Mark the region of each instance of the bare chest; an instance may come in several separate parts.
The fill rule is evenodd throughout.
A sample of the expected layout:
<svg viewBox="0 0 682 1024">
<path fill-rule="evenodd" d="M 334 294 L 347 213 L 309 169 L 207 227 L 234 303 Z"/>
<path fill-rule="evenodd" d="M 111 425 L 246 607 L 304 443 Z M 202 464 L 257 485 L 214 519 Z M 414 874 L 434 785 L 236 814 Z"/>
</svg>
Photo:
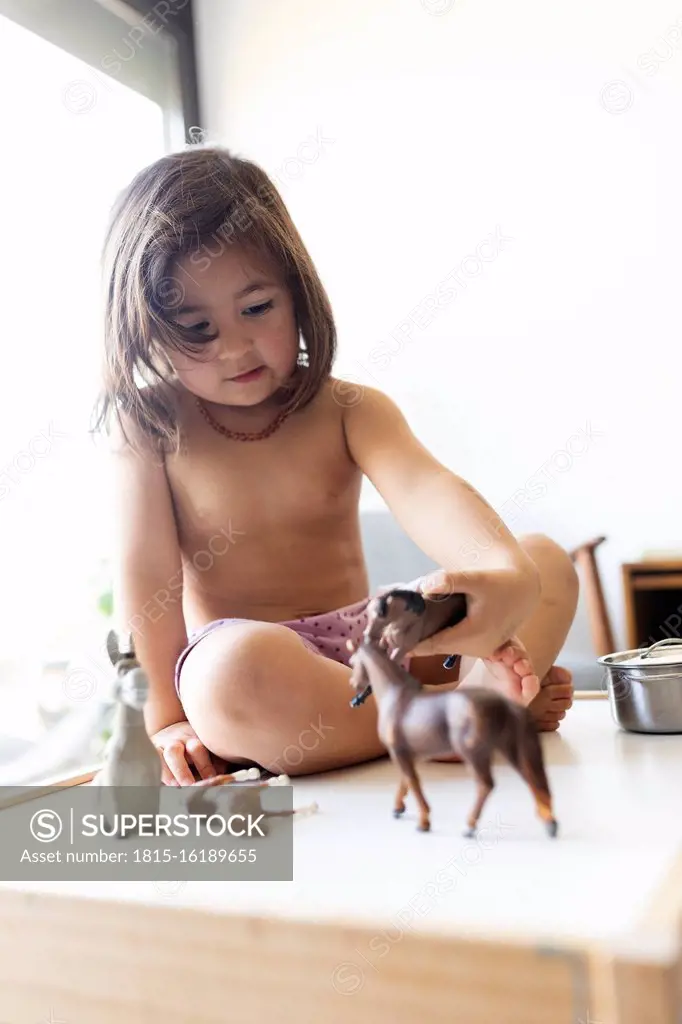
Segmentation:
<svg viewBox="0 0 682 1024">
<path fill-rule="evenodd" d="M 258 536 L 262 542 L 270 535 L 280 538 L 290 532 L 298 536 L 310 534 L 355 514 L 359 500 L 361 473 L 348 455 L 341 421 L 316 422 L 312 416 L 309 421 L 285 423 L 275 435 L 256 442 L 238 442 L 225 438 L 203 423 L 193 423 L 183 452 L 167 460 L 167 470 L 172 493 L 181 544 L 190 548 L 213 534 L 226 530 L 235 536 Z"/>
</svg>

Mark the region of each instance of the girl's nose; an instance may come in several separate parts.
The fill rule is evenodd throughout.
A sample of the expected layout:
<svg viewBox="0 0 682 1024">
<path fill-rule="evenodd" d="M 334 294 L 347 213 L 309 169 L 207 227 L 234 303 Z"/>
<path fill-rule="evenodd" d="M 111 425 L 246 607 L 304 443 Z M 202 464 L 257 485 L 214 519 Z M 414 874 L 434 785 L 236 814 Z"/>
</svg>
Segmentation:
<svg viewBox="0 0 682 1024">
<path fill-rule="evenodd" d="M 220 347 L 218 357 L 221 361 L 234 360 L 249 351 L 253 344 L 246 334 L 225 333 L 220 335 L 218 341 Z"/>
</svg>

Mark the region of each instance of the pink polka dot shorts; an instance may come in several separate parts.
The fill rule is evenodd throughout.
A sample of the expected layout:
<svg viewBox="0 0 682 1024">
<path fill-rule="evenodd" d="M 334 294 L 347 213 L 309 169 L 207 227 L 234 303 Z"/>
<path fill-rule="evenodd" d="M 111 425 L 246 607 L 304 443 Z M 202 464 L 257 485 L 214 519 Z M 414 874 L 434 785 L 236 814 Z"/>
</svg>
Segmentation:
<svg viewBox="0 0 682 1024">
<path fill-rule="evenodd" d="M 337 610 L 279 623 L 295 632 L 303 643 L 311 652 L 331 659 L 348 666 L 351 655 L 346 646 L 349 639 L 357 646 L 360 642 L 367 624 L 367 608 L 371 598 L 367 597 L 352 605 Z M 188 644 L 178 659 L 175 671 L 175 686 L 178 693 L 181 667 L 188 653 L 201 639 L 218 628 L 253 620 L 239 618 L 226 618 L 212 621 L 192 634 L 188 639 Z M 423 578 L 408 583 L 397 583 L 380 588 L 379 592 L 399 587 L 417 589 Z M 407 669 L 409 662 L 409 656 L 402 663 Z"/>
</svg>

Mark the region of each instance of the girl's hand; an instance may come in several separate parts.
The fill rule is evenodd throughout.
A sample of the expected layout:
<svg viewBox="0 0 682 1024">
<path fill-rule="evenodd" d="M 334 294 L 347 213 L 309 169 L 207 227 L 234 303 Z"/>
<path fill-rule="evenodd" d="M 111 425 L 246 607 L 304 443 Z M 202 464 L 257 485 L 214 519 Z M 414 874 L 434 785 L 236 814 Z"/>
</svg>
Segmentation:
<svg viewBox="0 0 682 1024">
<path fill-rule="evenodd" d="M 534 609 L 540 595 L 539 576 L 531 570 L 509 569 L 451 572 L 440 571 L 423 580 L 420 589 L 424 595 L 436 600 L 439 593 L 445 596 L 457 593 L 465 594 L 467 601 L 467 617 L 457 625 L 443 630 L 420 642 L 411 653 L 416 656 L 457 654 L 489 659 L 514 637 L 518 629 L 528 618 Z"/>
<path fill-rule="evenodd" d="M 190 785 L 197 781 L 192 771 L 192 764 L 202 780 L 211 778 L 226 771 L 225 761 L 212 755 L 199 739 L 188 721 L 184 720 L 165 727 L 150 736 L 162 759 L 162 782 L 167 785 Z"/>
</svg>

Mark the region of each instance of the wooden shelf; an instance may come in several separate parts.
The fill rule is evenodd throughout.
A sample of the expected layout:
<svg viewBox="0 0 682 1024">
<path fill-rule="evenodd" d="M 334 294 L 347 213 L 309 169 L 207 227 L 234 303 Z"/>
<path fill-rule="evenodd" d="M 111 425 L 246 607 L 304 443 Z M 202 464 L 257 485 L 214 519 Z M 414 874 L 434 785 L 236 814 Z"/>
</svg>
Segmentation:
<svg viewBox="0 0 682 1024">
<path fill-rule="evenodd" d="M 682 589 L 682 572 L 678 573 L 673 573 L 650 575 L 636 575 L 632 577 L 632 587 L 637 590 Z"/>
<path fill-rule="evenodd" d="M 627 648 L 632 649 L 642 647 L 671 636 L 682 636 L 682 562 L 674 560 L 632 562 L 621 565 L 626 618 Z"/>
<path fill-rule="evenodd" d="M 682 560 L 668 560 L 656 561 L 652 560 L 633 563 L 624 563 L 622 567 L 626 571 L 644 574 L 649 573 L 656 573 L 674 571 L 678 571 L 682 572 Z"/>
</svg>

